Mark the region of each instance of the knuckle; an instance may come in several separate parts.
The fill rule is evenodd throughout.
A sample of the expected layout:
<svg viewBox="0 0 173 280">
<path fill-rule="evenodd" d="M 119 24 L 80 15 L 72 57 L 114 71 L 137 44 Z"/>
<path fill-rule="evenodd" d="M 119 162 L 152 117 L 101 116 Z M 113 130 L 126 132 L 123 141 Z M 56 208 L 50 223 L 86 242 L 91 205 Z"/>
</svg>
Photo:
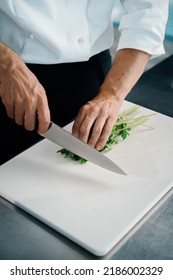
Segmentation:
<svg viewBox="0 0 173 280">
<path fill-rule="evenodd" d="M 107 137 L 110 133 L 111 132 L 110 128 L 106 128 L 104 131 L 104 132 L 101 137 Z"/>
<path fill-rule="evenodd" d="M 115 123 L 115 115 L 116 114 L 112 113 L 109 115 L 108 122 L 110 126 Z"/>
<path fill-rule="evenodd" d="M 102 135 L 99 139 L 99 143 L 105 143 L 107 140 L 107 135 Z"/>
<path fill-rule="evenodd" d="M 92 116 L 88 115 L 85 117 L 85 122 L 87 125 L 92 122 L 92 118 L 93 120 Z"/>
<path fill-rule="evenodd" d="M 17 96 L 15 100 L 15 102 L 18 107 L 23 104 L 23 99 L 19 96 Z"/>
<path fill-rule="evenodd" d="M 87 131 L 87 129 L 83 126 L 81 126 L 79 130 L 80 135 L 84 135 Z"/>
<path fill-rule="evenodd" d="M 30 111 L 31 110 L 35 107 L 36 103 L 36 98 L 33 96 L 26 96 L 25 103 L 26 105 L 27 103 L 27 107 Z"/>
<path fill-rule="evenodd" d="M 39 93 L 37 94 L 39 102 L 43 104 L 43 103 L 47 102 L 47 100 L 46 96 L 45 91 L 41 92 L 37 92 Z"/>
<path fill-rule="evenodd" d="M 92 106 L 93 110 L 97 112 L 100 111 L 100 107 L 99 103 L 95 103 L 97 104 L 92 104 Z"/>
<path fill-rule="evenodd" d="M 11 100 L 4 98 L 3 97 L 2 102 L 5 106 L 6 108 L 10 108 L 13 104 L 12 100 Z"/>
<path fill-rule="evenodd" d="M 96 111 L 99 111 L 100 109 L 99 103 L 94 103 L 93 101 L 89 101 L 85 104 L 84 104 L 82 108 L 85 110 L 89 110 L 94 111 L 92 110 Z"/>
<path fill-rule="evenodd" d="M 90 107 L 88 103 L 85 104 L 81 107 L 80 112 L 85 111 L 87 111 L 89 108 Z"/>
<path fill-rule="evenodd" d="M 92 135 L 94 136 L 102 134 L 101 133 L 101 127 L 97 126 L 99 127 L 94 128 L 93 131 Z"/>
<path fill-rule="evenodd" d="M 89 102 L 85 104 L 81 107 L 84 109 L 88 109 L 89 105 L 90 107 Z"/>
</svg>

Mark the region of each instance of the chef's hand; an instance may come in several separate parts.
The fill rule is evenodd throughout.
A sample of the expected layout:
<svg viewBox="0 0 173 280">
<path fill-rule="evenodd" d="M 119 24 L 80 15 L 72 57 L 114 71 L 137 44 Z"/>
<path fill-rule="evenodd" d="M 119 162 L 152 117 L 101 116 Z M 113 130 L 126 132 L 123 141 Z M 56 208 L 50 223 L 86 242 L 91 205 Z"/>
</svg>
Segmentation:
<svg viewBox="0 0 173 280">
<path fill-rule="evenodd" d="M 113 127 L 116 122 L 121 104 L 122 103 L 116 100 L 115 96 L 104 92 L 99 94 L 92 100 L 85 104 L 80 110 L 74 123 L 72 131 L 73 135 L 74 135 L 83 141 L 94 147 L 99 150 L 105 145 L 108 139 Z"/>
<path fill-rule="evenodd" d="M 104 147 L 108 139 L 113 127 L 116 122 L 123 101 L 132 88 L 138 80 L 143 72 L 148 61 L 150 56 L 149 54 L 138 50 L 132 49 L 124 49 L 118 51 L 112 66 L 103 83 L 98 94 L 95 98 L 84 105 L 80 110 L 77 116 L 73 126 L 72 131 L 73 135 L 75 136 L 99 150 Z"/>
<path fill-rule="evenodd" d="M 15 120 L 18 125 L 24 125 L 25 129 L 30 130 L 28 131 L 34 130 L 35 126 L 36 119 L 38 119 L 38 133 L 42 134 L 42 133 L 46 132 L 50 122 L 50 113 L 49 109 L 46 95 L 45 91 L 43 87 L 39 82 L 36 77 L 28 68 L 19 56 L 13 51 L 1 42 L 0 43 L 0 96 L 5 107 L 9 117 Z"/>
</svg>

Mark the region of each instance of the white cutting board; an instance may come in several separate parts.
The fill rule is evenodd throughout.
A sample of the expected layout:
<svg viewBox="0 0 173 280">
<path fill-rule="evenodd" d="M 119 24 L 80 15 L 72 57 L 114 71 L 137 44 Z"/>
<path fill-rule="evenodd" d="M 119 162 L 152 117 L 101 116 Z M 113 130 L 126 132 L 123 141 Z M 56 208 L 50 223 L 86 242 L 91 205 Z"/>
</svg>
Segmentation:
<svg viewBox="0 0 173 280">
<path fill-rule="evenodd" d="M 88 162 L 84 165 L 80 165 L 64 158 L 61 154 L 55 152 L 61 148 L 47 140 L 42 141 L 27 150 L 0 167 L 0 194 L 7 199 L 74 241 L 95 255 L 102 256 L 108 253 L 135 225 L 171 188 L 173 184 L 173 119 L 169 117 L 157 113 L 149 119 L 148 124 L 155 128 L 152 130 L 142 127 L 134 129 L 128 138 L 117 145 L 109 152 L 105 154 L 121 166 L 128 175 L 128 176 L 119 175 L 103 169 L 93 164 Z M 154 112 L 145 108 L 141 107 L 141 114 L 149 114 Z M 125 101 L 123 105 L 122 110 L 132 105 L 132 103 Z M 66 128 L 70 129 L 71 124 Z"/>
</svg>

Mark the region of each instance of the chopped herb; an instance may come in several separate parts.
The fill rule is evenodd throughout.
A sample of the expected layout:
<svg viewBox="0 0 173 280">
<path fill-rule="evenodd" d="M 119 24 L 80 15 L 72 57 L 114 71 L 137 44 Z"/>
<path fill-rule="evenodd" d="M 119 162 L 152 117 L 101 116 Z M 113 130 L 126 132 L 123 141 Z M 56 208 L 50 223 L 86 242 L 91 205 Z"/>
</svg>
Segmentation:
<svg viewBox="0 0 173 280">
<path fill-rule="evenodd" d="M 64 148 L 56 152 L 62 153 L 60 154 L 66 155 L 63 157 L 67 158 L 70 158 L 71 160 L 79 162 L 81 164 L 85 163 L 87 160 L 79 156 Z"/>
</svg>

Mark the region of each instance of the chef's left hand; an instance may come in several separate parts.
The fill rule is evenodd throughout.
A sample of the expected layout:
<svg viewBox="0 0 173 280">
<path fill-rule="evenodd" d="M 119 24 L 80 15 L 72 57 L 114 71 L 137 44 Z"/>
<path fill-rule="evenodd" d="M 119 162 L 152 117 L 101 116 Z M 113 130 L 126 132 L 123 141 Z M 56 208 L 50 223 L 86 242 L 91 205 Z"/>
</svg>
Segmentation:
<svg viewBox="0 0 173 280">
<path fill-rule="evenodd" d="M 120 100 L 117 100 L 115 96 L 111 94 L 107 93 L 100 92 L 95 98 L 85 104 L 80 110 L 78 114 L 74 123 L 72 131 L 73 135 L 77 137 L 83 141 L 87 143 L 98 150 L 104 147 L 111 133 L 113 127 L 116 122 L 121 104 Z"/>
<path fill-rule="evenodd" d="M 116 56 L 111 68 L 104 81 L 100 88 L 98 95 L 93 99 L 84 105 L 80 110 L 74 123 L 72 131 L 73 135 L 77 137 L 87 143 L 99 150 L 103 148 L 107 141 L 117 120 L 120 109 L 123 101 L 132 88 L 136 83 L 142 74 L 149 59 L 150 55 L 142 51 L 134 49 L 122 49 L 117 52 Z"/>
</svg>

